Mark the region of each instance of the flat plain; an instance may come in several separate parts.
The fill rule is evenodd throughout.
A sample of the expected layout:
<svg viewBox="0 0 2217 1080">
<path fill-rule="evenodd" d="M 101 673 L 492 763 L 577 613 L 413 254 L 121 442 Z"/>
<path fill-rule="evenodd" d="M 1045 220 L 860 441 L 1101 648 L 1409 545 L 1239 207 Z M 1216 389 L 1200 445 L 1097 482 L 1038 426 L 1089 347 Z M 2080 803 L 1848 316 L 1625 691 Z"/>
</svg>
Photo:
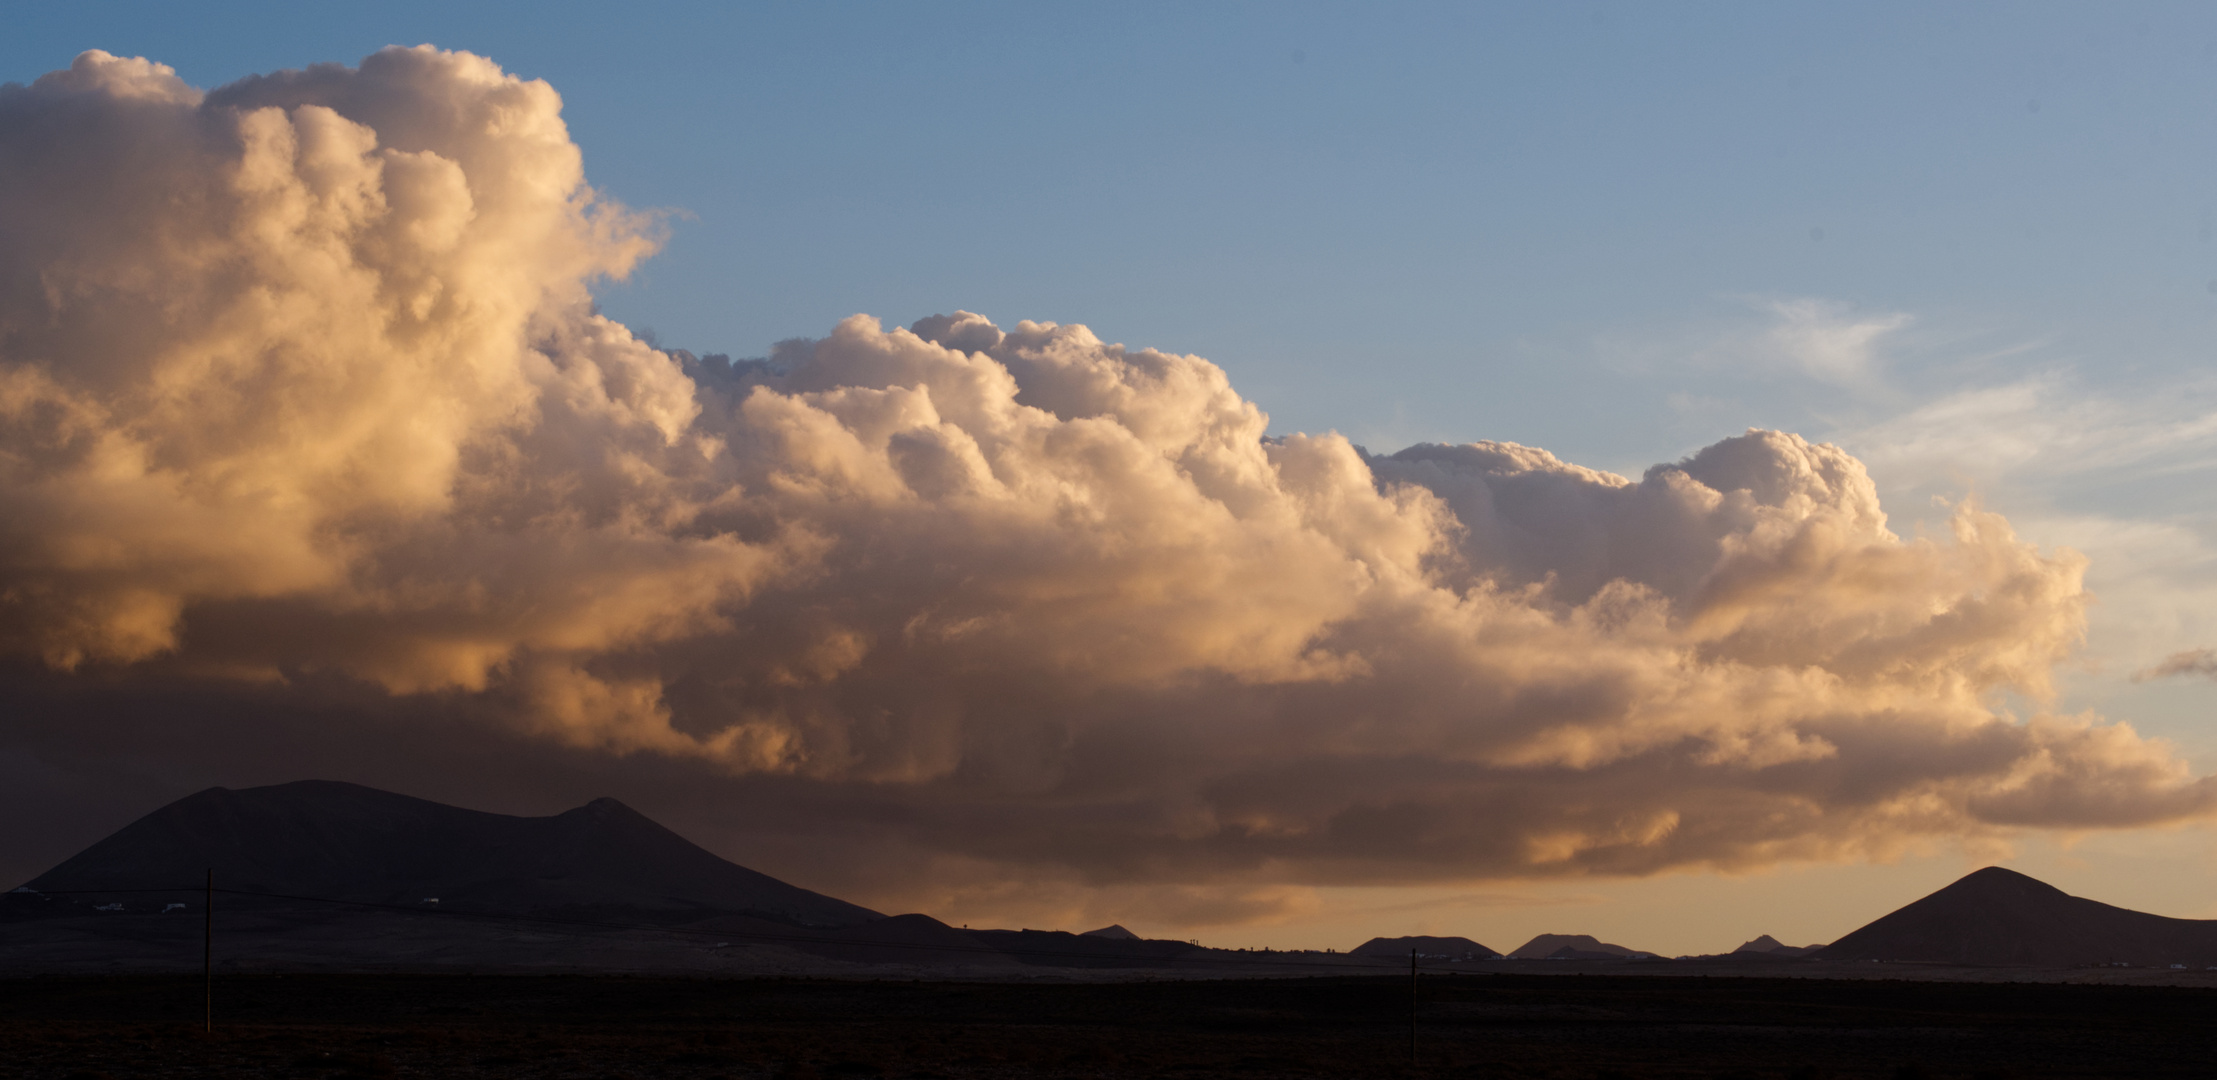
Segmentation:
<svg viewBox="0 0 2217 1080">
<path fill-rule="evenodd" d="M 73 976 L 0 979 L 0 1058 L 8 1075 L 52 1080 L 186 1076 L 321 1078 L 808 1078 L 1225 1077 L 1843 1078 L 2208 1076 L 2217 1046 L 2217 989 L 2172 986 L 1489 973 L 1425 976 L 1416 987 L 1416 1058 L 1410 1060 L 1410 982 L 1407 976 L 1144 982 L 958 982 L 507 975 L 229 975 L 214 982 L 216 1032 L 202 1034 L 202 990 L 198 976 Z"/>
</svg>

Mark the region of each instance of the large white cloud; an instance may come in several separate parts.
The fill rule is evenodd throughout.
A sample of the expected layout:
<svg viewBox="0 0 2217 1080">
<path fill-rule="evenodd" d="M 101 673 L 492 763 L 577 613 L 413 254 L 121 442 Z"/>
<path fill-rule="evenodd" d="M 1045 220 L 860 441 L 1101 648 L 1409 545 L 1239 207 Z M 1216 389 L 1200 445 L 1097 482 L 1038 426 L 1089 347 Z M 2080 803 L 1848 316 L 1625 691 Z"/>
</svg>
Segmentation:
<svg viewBox="0 0 2217 1080">
<path fill-rule="evenodd" d="M 514 729 L 589 751 L 691 760 L 738 794 L 774 783 L 801 803 L 870 805 L 879 831 L 959 873 L 1167 883 L 1407 880 L 1663 868 L 1882 854 L 1918 839 L 2175 821 L 2208 815 L 2217 796 L 2165 747 L 2098 718 L 2006 714 L 2008 696 L 2037 703 L 2085 623 L 2080 559 L 2023 543 L 1999 516 L 1964 505 L 1944 537 L 1897 538 L 1862 465 L 1838 448 L 1752 431 L 1629 481 L 1514 444 L 1428 445 L 1374 457 L 1335 435 L 1266 438 L 1267 418 L 1204 359 L 1104 344 L 1084 328 L 946 315 L 890 331 L 865 316 L 738 366 L 657 351 L 592 310 L 586 285 L 649 254 L 655 227 L 587 189 L 554 92 L 469 55 L 417 48 L 195 92 L 158 65 L 93 53 L 29 86 L 0 88 L 0 648 L 78 677 L 226 680 L 277 703 L 310 674 L 373 684 L 391 708 L 469 696 Z"/>
</svg>

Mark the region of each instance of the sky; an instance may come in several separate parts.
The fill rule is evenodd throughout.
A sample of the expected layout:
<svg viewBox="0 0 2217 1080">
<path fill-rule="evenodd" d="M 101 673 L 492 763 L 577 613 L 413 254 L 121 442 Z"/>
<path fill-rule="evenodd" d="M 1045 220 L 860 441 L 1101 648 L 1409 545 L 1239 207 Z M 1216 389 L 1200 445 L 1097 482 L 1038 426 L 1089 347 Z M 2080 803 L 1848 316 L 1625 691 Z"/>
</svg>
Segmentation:
<svg viewBox="0 0 2217 1080">
<path fill-rule="evenodd" d="M 1461 933 L 1503 950 L 1538 932 L 1584 932 L 1663 953 L 1720 951 L 1759 934 L 1819 942 L 1992 861 L 2113 904 L 2216 918 L 2211 673 L 2217 314 L 2217 15 L 2195 5 L 627 5 L 84 5 L 18 12 L 0 46 L 0 82 L 30 84 L 93 48 L 174 70 L 94 65 L 0 107 L 0 419 L 12 531 L 0 538 L 7 812 L 38 824 L 0 845 L 0 869 L 24 879 L 157 804 L 197 789 L 329 776 L 502 812 L 546 813 L 612 793 L 736 861 L 860 902 L 974 924 L 1103 924 L 1227 945 L 1350 946 L 1375 933 Z M 237 80 L 327 62 L 361 69 L 311 78 Z"/>
</svg>

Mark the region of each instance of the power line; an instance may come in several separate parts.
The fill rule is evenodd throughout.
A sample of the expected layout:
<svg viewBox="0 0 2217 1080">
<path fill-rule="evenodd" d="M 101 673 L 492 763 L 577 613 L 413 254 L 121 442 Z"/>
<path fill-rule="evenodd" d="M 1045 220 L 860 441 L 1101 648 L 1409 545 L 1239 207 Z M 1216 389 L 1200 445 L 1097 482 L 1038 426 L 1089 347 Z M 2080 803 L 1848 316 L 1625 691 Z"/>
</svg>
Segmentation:
<svg viewBox="0 0 2217 1080">
<path fill-rule="evenodd" d="M 204 905 L 204 1027 L 205 1033 L 212 1035 L 212 978 L 213 898 L 214 892 L 212 867 L 207 870 Z"/>
</svg>

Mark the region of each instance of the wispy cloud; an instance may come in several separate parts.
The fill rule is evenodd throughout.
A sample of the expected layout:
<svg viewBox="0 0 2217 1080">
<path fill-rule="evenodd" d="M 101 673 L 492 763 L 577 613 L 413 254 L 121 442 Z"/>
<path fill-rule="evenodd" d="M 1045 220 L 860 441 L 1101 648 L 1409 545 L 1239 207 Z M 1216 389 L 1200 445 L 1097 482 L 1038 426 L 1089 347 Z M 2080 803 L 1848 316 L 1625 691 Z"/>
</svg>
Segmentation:
<svg viewBox="0 0 2217 1080">
<path fill-rule="evenodd" d="M 1885 373 L 1883 348 L 1888 339 L 1912 323 L 1911 316 L 1901 313 L 1862 313 L 1843 303 L 1812 298 L 1762 301 L 1762 305 L 1776 321 L 1762 334 L 1752 352 L 1757 360 L 1773 355 L 1812 379 L 1843 387 L 1868 387 L 1881 382 Z"/>
<path fill-rule="evenodd" d="M 2156 665 L 2135 673 L 2133 677 L 2135 681 L 2185 676 L 2191 676 L 2217 679 L 2217 651 L 2209 648 L 2200 648 L 2172 654 Z"/>
<path fill-rule="evenodd" d="M 1838 435 L 1879 469 L 1899 468 L 1923 480 L 1962 476 L 1989 483 L 2021 473 L 2053 478 L 2128 470 L 2144 476 L 2217 467 L 2217 387 L 2188 383 L 2129 398 L 2102 393 L 2066 370 L 2047 370 L 1999 384 L 1962 388 L 1900 415 Z"/>
</svg>

